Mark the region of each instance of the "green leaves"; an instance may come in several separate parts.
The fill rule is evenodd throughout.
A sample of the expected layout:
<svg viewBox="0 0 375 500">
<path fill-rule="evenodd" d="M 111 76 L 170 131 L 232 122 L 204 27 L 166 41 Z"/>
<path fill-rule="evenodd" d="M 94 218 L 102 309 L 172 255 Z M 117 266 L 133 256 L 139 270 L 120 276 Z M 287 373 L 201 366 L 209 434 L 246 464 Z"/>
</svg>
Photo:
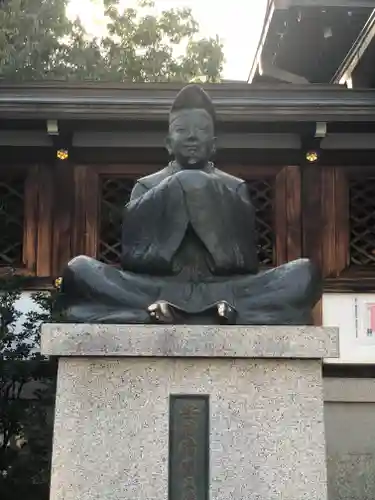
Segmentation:
<svg viewBox="0 0 375 500">
<path fill-rule="evenodd" d="M 120 9 L 118 0 L 105 0 L 103 4 L 105 17 L 107 21 L 106 33 L 99 38 L 90 38 L 78 20 L 71 22 L 66 16 L 65 11 L 67 0 L 5 0 L 0 11 L 0 77 L 11 80 L 34 80 L 53 79 L 123 81 L 138 82 L 186 81 L 199 80 L 214 82 L 219 81 L 224 61 L 223 48 L 219 38 L 199 39 L 199 26 L 189 9 L 171 9 L 158 15 L 152 14 L 153 1 L 147 0 L 139 0 L 137 9 L 132 8 Z"/>
<path fill-rule="evenodd" d="M 26 278 L 18 276 L 11 272 L 0 279 L 0 488 L 2 500 L 11 500 L 18 498 L 29 500 L 48 500 L 53 421 L 56 364 L 42 357 L 34 348 L 39 345 L 40 323 L 53 320 L 52 307 L 57 292 L 35 293 L 32 300 L 38 309 L 27 313 L 25 320 L 20 324 L 20 312 L 17 305 Z"/>
</svg>

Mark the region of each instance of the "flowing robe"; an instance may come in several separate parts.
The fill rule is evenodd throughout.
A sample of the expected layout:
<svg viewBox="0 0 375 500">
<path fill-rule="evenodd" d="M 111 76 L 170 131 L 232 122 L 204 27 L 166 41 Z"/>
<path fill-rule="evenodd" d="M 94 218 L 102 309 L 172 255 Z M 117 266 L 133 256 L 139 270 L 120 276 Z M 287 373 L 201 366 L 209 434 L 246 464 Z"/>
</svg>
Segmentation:
<svg viewBox="0 0 375 500">
<path fill-rule="evenodd" d="M 93 322 L 146 323 L 151 321 L 146 308 L 159 299 L 171 303 L 190 318 L 203 322 L 204 314 L 213 310 L 218 303 L 224 301 L 230 304 L 237 312 L 237 324 L 301 324 L 309 322 L 310 311 L 320 294 L 320 283 L 309 260 L 302 259 L 259 274 L 255 237 L 255 213 L 244 182 L 209 165 L 204 170 L 184 171 L 173 163 L 161 171 L 139 180 L 134 187 L 130 201 L 125 207 L 122 230 L 122 271 L 81 255 L 69 262 L 63 277 L 63 290 L 67 320 Z"/>
</svg>

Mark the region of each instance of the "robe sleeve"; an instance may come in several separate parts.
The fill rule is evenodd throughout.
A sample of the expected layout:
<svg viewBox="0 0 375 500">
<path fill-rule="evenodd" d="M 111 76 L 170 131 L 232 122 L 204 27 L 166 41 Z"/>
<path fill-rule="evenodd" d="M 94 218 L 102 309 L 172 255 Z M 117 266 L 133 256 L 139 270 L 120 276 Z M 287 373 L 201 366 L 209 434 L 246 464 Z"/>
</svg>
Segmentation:
<svg viewBox="0 0 375 500">
<path fill-rule="evenodd" d="M 200 189 L 183 189 L 190 221 L 195 231 L 210 253 L 214 263 L 213 274 L 227 274 L 256 273 L 258 269 L 258 264 L 255 229 L 255 211 L 250 199 L 245 182 L 234 187 L 228 186 L 224 179 L 217 176 L 206 176 L 205 186 Z"/>
<path fill-rule="evenodd" d="M 156 186 L 149 189 L 141 183 L 137 183 L 134 188 L 129 202 L 124 209 L 122 232 L 122 267 L 127 270 L 145 274 L 164 275 L 172 273 L 172 259 L 179 246 L 185 234 L 188 223 L 187 213 L 181 186 L 173 177 L 169 177 Z"/>
</svg>

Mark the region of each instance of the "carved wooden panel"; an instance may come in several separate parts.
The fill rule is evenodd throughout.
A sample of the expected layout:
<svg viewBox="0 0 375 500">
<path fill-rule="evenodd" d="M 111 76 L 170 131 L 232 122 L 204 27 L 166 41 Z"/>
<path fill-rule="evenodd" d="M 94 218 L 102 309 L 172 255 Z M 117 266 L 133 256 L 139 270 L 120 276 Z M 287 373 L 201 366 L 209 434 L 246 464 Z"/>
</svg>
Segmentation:
<svg viewBox="0 0 375 500">
<path fill-rule="evenodd" d="M 135 180 L 124 177 L 101 177 L 101 187 L 100 220 L 98 259 L 109 264 L 117 264 L 120 262 L 121 248 L 121 233 L 122 217 L 124 206 L 128 202 Z"/>
<path fill-rule="evenodd" d="M 369 266 L 375 266 L 375 176 L 371 177 L 354 177 L 349 179 L 349 205 L 350 227 L 350 262 L 352 265 Z"/>
<path fill-rule="evenodd" d="M 251 199 L 256 211 L 256 220 L 255 218 L 257 236 L 258 254 L 261 265 L 270 265 L 274 264 L 274 247 L 275 243 L 274 212 L 274 180 L 271 178 L 248 180 L 247 183 Z"/>
<path fill-rule="evenodd" d="M 21 267 L 23 258 L 24 214 L 25 184 L 25 173 L 17 173 L 13 175 L 2 175 L 0 178 L 0 266 Z"/>
</svg>

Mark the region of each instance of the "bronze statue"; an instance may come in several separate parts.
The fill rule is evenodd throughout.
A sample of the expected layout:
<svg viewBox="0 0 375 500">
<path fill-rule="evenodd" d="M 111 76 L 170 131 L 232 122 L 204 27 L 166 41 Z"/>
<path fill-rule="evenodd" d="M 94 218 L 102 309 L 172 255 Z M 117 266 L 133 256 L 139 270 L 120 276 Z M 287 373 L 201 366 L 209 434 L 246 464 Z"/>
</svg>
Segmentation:
<svg viewBox="0 0 375 500">
<path fill-rule="evenodd" d="M 264 272 L 258 272 L 254 212 L 245 182 L 218 169 L 209 161 L 215 150 L 215 114 L 212 102 L 203 89 L 196 85 L 187 85 L 177 96 L 170 113 L 167 147 L 174 160 L 164 169 L 138 181 L 124 210 L 122 233 L 122 257 L 120 270 L 85 256 L 79 256 L 70 261 L 64 271 L 61 290 L 61 301 L 66 320 L 70 322 L 104 323 L 247 324 L 309 324 L 312 308 L 322 294 L 320 280 L 311 262 L 306 259 L 301 259 Z"/>
</svg>

